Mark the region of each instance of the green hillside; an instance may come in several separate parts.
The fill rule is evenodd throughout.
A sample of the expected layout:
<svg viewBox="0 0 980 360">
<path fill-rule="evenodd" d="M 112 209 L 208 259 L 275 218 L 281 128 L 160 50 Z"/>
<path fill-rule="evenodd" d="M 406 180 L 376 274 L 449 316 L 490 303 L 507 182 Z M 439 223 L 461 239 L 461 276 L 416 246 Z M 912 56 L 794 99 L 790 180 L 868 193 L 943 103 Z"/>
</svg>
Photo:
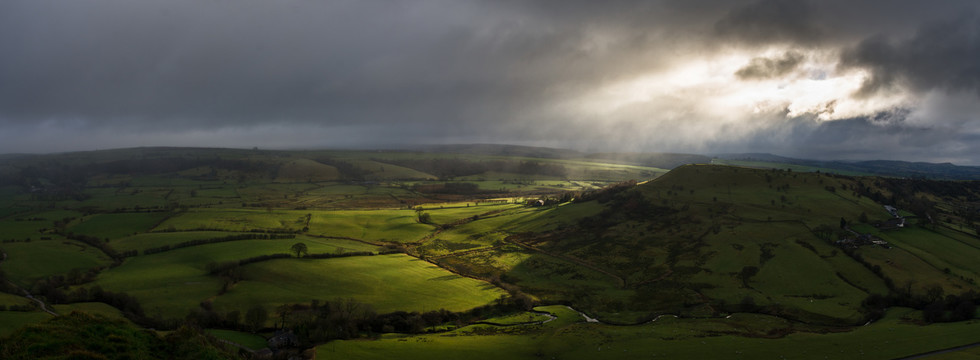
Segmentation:
<svg viewBox="0 0 980 360">
<path fill-rule="evenodd" d="M 863 302 L 873 295 L 886 296 L 907 285 L 907 302 L 931 302 L 929 291 L 958 295 L 975 289 L 980 273 L 970 259 L 980 256 L 973 237 L 944 235 L 948 230 L 922 225 L 882 231 L 871 225 L 892 218 L 883 206 L 863 194 L 887 191 L 876 187 L 875 180 L 824 174 L 714 166 L 683 166 L 653 181 L 615 194 L 602 204 L 601 212 L 552 231 L 509 231 L 505 241 L 523 246 L 508 252 L 502 247 L 480 253 L 469 252 L 441 257 L 439 261 L 449 266 L 487 276 L 497 276 L 546 301 L 568 302 L 600 319 L 622 323 L 639 323 L 664 313 L 686 316 L 718 316 L 737 311 L 756 311 L 811 323 L 834 324 L 860 324 L 873 315 Z M 890 244 L 843 248 L 837 241 L 865 233 Z M 444 248 L 481 245 L 468 238 L 439 236 L 461 245 L 441 244 Z M 862 233 L 839 227 L 842 220 Z M 594 203 L 590 201 L 566 206 L 570 209 Z"/>
</svg>

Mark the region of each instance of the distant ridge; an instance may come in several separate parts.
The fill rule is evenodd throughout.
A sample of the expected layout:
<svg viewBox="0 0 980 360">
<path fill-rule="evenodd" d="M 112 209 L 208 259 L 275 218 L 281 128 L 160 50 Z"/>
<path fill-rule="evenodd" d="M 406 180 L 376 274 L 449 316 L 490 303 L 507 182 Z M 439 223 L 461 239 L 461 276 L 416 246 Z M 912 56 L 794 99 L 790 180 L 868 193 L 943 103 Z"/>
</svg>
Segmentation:
<svg viewBox="0 0 980 360">
<path fill-rule="evenodd" d="M 620 164 L 672 169 L 682 165 L 711 163 L 713 159 L 753 162 L 744 166 L 767 168 L 779 168 L 793 165 L 811 168 L 801 171 L 835 171 L 857 175 L 870 175 L 941 180 L 980 180 L 980 166 L 963 166 L 947 163 L 912 162 L 891 160 L 873 160 L 853 161 L 800 159 L 765 153 L 729 153 L 710 156 L 684 153 L 625 153 L 611 152 L 589 153 L 568 149 L 499 144 L 450 144 L 446 145 L 428 145 L 409 147 L 401 150 L 435 153 L 462 154 L 572 160 L 598 160 Z M 151 158 L 173 158 L 192 157 L 199 159 L 214 157 L 221 158 L 237 157 L 258 152 L 265 154 L 328 151 L 340 150 L 280 150 L 228 148 L 179 147 L 138 147 L 45 154 L 0 154 L 0 165 L 10 166 L 33 159 L 54 159 L 78 161 L 101 162 L 129 159 L 137 155 L 142 159 Z"/>
<path fill-rule="evenodd" d="M 553 148 L 498 144 L 450 144 L 448 145 L 429 145 L 412 148 L 426 152 L 451 153 L 485 155 L 513 156 L 543 158 L 560 159 L 579 158 L 585 156 L 586 154 L 574 150 Z"/>
<path fill-rule="evenodd" d="M 740 154 L 718 154 L 715 158 L 730 160 L 766 162 L 777 164 L 788 164 L 824 168 L 844 171 L 865 173 L 882 176 L 935 179 L 940 180 L 980 180 L 980 167 L 974 166 L 962 166 L 946 163 L 910 162 L 904 161 L 888 160 L 845 161 L 837 160 L 827 161 L 791 158 L 765 153 L 744 153 Z"/>
</svg>

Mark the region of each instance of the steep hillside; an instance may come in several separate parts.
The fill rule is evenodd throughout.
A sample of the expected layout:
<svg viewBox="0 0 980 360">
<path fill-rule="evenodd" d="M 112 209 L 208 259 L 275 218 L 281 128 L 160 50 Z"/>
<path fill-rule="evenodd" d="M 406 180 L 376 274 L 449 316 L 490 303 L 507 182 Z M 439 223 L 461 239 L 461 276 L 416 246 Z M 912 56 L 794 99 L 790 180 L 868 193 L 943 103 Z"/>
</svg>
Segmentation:
<svg viewBox="0 0 980 360">
<path fill-rule="evenodd" d="M 643 322 L 663 313 L 693 316 L 715 316 L 742 311 L 767 313 L 816 324 L 861 324 L 881 311 L 865 300 L 887 298 L 894 304 L 926 306 L 947 295 L 959 295 L 977 289 L 980 267 L 967 260 L 980 255 L 980 243 L 972 233 L 959 232 L 927 222 L 936 206 L 921 203 L 928 194 L 914 191 L 903 195 L 887 181 L 871 178 L 853 178 L 824 174 L 700 165 L 683 166 L 655 180 L 616 194 L 603 203 L 602 212 L 553 231 L 522 233 L 509 237 L 509 241 L 537 251 L 537 255 L 498 268 L 500 277 L 547 301 L 568 302 L 603 319 L 623 323 Z M 894 217 L 881 204 L 864 195 L 893 201 L 902 213 L 910 209 L 926 217 L 917 219 L 907 213 L 905 228 L 893 227 Z M 587 206 L 591 201 L 567 207 Z M 954 309 L 958 304 L 943 304 Z"/>
</svg>

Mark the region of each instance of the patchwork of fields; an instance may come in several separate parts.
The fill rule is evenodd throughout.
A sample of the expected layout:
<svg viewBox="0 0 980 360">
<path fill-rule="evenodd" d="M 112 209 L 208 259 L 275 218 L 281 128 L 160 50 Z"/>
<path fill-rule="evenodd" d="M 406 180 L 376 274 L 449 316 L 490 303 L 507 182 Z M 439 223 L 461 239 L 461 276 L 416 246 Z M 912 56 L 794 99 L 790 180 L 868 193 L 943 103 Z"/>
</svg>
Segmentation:
<svg viewBox="0 0 980 360">
<path fill-rule="evenodd" d="M 980 240 L 961 209 L 974 194 L 951 196 L 919 189 L 908 194 L 882 180 L 820 173 L 820 169 L 764 170 L 726 166 L 683 166 L 674 170 L 593 160 L 398 152 L 263 152 L 215 150 L 220 160 L 199 161 L 177 149 L 136 150 L 140 154 L 96 153 L 86 160 L 70 158 L 85 168 L 86 182 L 69 189 L 58 184 L 59 170 L 31 179 L 32 187 L 0 187 L 3 291 L 0 296 L 0 337 L 53 317 L 21 294 L 29 293 L 54 313 L 85 312 L 149 327 L 172 328 L 187 321 L 209 329 L 210 334 L 257 349 L 276 327 L 306 328 L 306 338 L 339 339 L 315 347 L 320 355 L 362 358 L 471 356 L 475 352 L 518 358 L 725 357 L 895 357 L 965 344 L 977 330 L 976 308 L 962 309 L 975 300 L 980 273 Z M 352 332 L 312 334 L 302 316 L 348 321 Z M 898 229 L 879 226 L 891 219 L 882 198 L 901 208 L 910 225 Z M 859 235 L 886 245 L 843 246 Z M 927 200 L 933 204 L 926 213 L 917 209 Z M 421 336 L 403 332 L 439 331 Z M 603 323 L 584 322 L 585 314 Z M 539 312 L 522 312 L 537 304 Z"/>
</svg>

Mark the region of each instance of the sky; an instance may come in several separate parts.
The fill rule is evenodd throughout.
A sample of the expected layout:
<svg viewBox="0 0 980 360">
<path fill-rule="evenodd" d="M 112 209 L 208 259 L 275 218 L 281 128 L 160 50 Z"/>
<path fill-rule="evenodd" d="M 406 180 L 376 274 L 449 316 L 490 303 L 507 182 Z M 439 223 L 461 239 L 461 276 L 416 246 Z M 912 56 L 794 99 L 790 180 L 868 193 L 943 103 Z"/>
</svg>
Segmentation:
<svg viewBox="0 0 980 360">
<path fill-rule="evenodd" d="M 837 0 L 801 1 L 780 0 L 546 1 L 488 0 L 403 1 L 225 0 L 8 0 L 0 2 L 0 153 L 41 153 L 143 146 L 194 146 L 280 149 L 309 148 L 389 148 L 420 144 L 496 143 L 565 148 L 586 151 L 720 153 L 766 153 L 816 159 L 886 159 L 980 165 L 980 1 Z"/>
</svg>

